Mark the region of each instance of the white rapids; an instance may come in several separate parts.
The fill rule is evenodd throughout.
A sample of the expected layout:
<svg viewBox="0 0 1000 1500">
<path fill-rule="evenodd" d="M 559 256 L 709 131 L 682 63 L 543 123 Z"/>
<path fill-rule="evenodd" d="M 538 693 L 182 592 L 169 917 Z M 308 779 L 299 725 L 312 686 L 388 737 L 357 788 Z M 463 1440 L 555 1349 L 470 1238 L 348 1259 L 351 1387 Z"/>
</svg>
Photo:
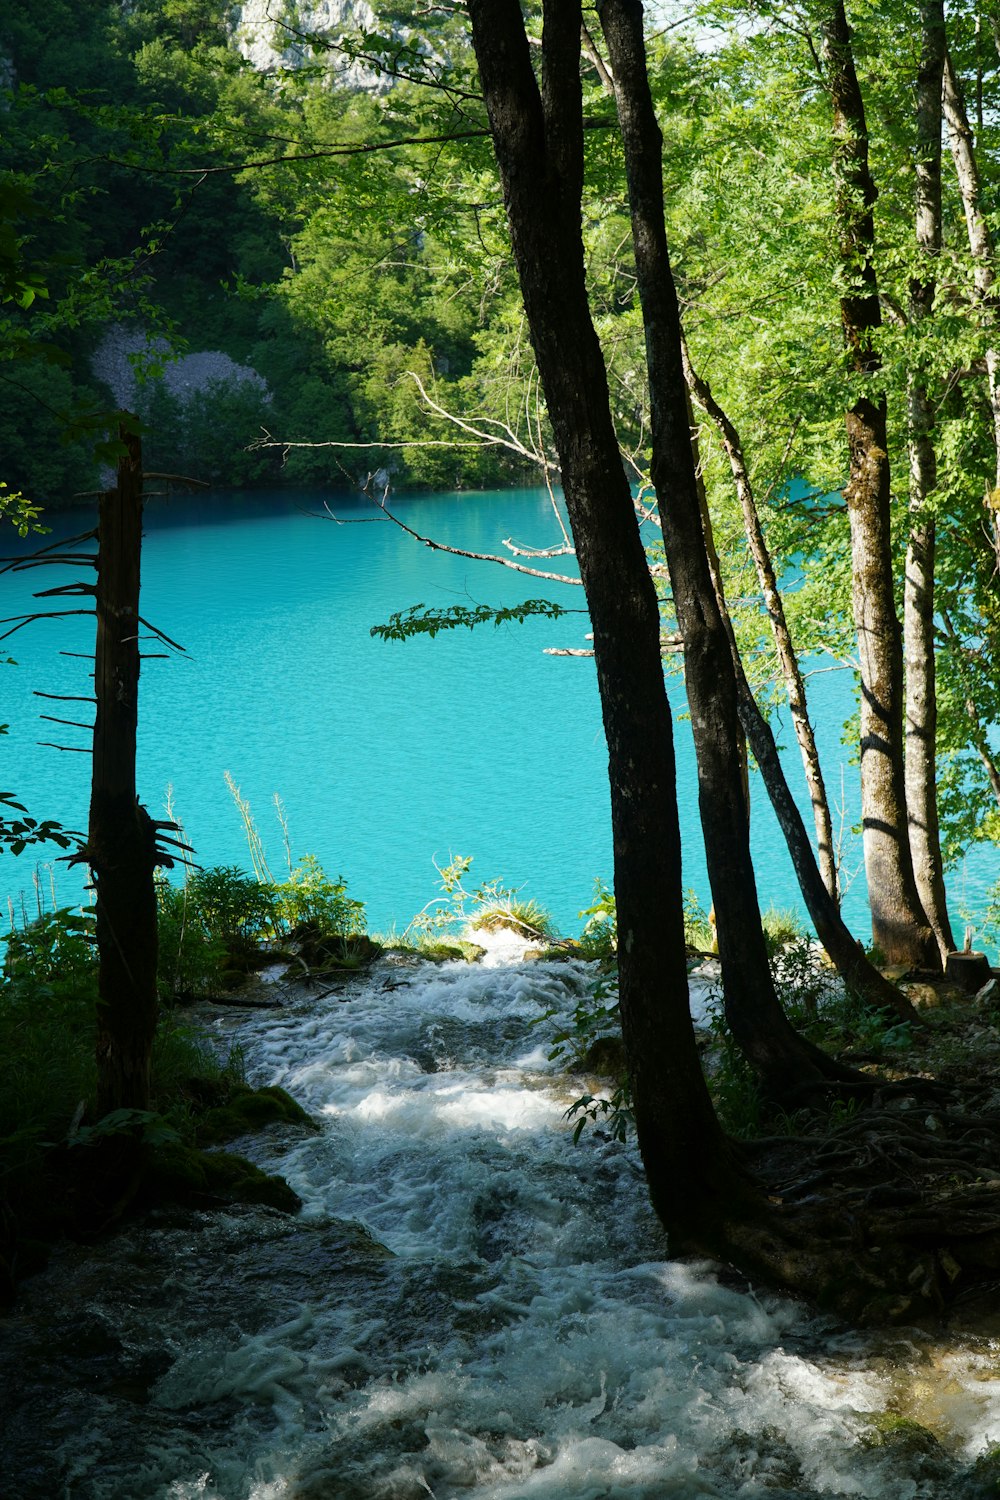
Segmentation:
<svg viewBox="0 0 1000 1500">
<path fill-rule="evenodd" d="M 106 1500 L 664 1500 L 668 1497 L 862 1496 L 890 1500 L 973 1496 L 971 1465 L 1000 1435 L 1000 1388 L 989 1338 L 941 1341 L 911 1330 L 869 1341 L 784 1300 L 736 1287 L 713 1266 L 671 1263 L 647 1199 L 635 1149 L 587 1134 L 575 1148 L 565 1109 L 593 1080 L 567 1079 L 547 1057 L 556 1020 L 534 1025 L 546 1010 L 568 1013 L 590 974 L 581 962 L 517 963 L 495 954 L 487 965 L 382 964 L 338 994 L 216 1022 L 221 1040 L 240 1039 L 253 1082 L 282 1084 L 322 1123 L 316 1136 L 280 1130 L 239 1147 L 289 1180 L 305 1202 L 297 1229 L 267 1214 L 172 1240 L 170 1269 L 149 1294 L 163 1321 L 160 1363 L 127 1438 L 64 1436 L 65 1495 Z M 91 1285 L 89 1296 L 124 1341 L 139 1338 L 136 1302 Z M 331 1220 L 360 1224 L 356 1265 L 324 1261 Z M 874 1440 L 872 1422 L 891 1412 L 901 1420 L 892 1439 Z"/>
</svg>

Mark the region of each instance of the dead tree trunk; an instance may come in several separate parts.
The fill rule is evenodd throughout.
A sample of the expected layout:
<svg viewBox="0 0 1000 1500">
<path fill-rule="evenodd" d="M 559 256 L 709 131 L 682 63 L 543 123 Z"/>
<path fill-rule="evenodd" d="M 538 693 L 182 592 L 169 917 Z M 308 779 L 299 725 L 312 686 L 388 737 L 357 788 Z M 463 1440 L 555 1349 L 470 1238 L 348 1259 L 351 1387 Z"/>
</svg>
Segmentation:
<svg viewBox="0 0 1000 1500">
<path fill-rule="evenodd" d="M 889 961 L 939 970 L 940 957 L 935 936 L 921 905 L 913 873 L 908 836 L 903 755 L 903 663 L 901 634 L 894 601 L 890 513 L 890 485 L 885 394 L 874 390 L 859 397 L 845 414 L 851 466 L 845 493 L 850 521 L 852 557 L 852 602 L 861 669 L 861 764 L 863 845 L 874 941 Z M 839 303 L 850 368 L 868 384 L 881 366 L 874 340 L 882 321 L 875 268 L 873 208 L 877 194 L 869 166 L 867 122 L 842 0 L 833 0 L 822 21 L 823 50 L 833 109 L 833 160 L 841 272 L 846 284 Z"/>
<path fill-rule="evenodd" d="M 157 1020 L 157 911 L 153 876 L 157 860 L 155 824 L 136 800 L 136 742 L 139 653 L 139 584 L 143 493 L 140 440 L 123 427 L 120 433 L 127 450 L 119 462 L 116 487 L 100 495 L 96 597 L 97 629 L 95 672 L 96 713 L 93 742 L 93 775 L 86 857 L 92 872 L 96 893 L 96 929 L 99 958 L 99 994 L 97 1051 L 99 1116 L 119 1108 L 145 1109 L 149 1106 L 151 1048 Z"/>
</svg>

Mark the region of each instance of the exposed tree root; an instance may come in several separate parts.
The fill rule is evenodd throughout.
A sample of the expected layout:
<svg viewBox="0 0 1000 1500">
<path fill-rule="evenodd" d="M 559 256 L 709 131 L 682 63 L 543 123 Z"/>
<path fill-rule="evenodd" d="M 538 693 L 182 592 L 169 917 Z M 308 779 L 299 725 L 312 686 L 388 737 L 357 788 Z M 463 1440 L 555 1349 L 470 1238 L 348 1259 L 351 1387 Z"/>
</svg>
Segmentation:
<svg viewBox="0 0 1000 1500">
<path fill-rule="evenodd" d="M 772 1137 L 740 1147 L 739 1153 L 762 1189 L 756 1212 L 729 1217 L 684 1239 L 684 1252 L 714 1255 L 746 1272 L 802 1296 L 853 1321 L 880 1323 L 939 1316 L 959 1299 L 996 1282 L 1000 1267 L 1000 1115 L 989 1087 L 937 1082 L 933 1105 L 896 1085 L 891 1096 L 821 1135 Z"/>
</svg>

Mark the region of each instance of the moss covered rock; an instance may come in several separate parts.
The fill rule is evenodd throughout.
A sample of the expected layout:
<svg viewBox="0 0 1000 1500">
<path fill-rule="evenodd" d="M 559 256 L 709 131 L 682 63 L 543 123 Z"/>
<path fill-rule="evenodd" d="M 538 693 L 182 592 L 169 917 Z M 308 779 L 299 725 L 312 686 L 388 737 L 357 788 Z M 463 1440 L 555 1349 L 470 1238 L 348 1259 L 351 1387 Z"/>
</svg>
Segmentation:
<svg viewBox="0 0 1000 1500">
<path fill-rule="evenodd" d="M 197 1122 L 196 1133 L 199 1146 L 218 1144 L 258 1130 L 274 1123 L 290 1123 L 314 1131 L 319 1128 L 306 1111 L 283 1089 L 276 1085 L 254 1090 L 247 1087 L 236 1087 L 226 1100 L 208 1109 Z"/>
<path fill-rule="evenodd" d="M 199 1205 L 218 1203 L 262 1204 L 293 1214 L 301 1207 L 301 1200 L 283 1178 L 269 1175 L 244 1158 L 228 1153 L 210 1152 L 178 1143 L 161 1147 L 151 1158 L 145 1181 L 145 1196 L 159 1202 L 170 1200 Z"/>
</svg>

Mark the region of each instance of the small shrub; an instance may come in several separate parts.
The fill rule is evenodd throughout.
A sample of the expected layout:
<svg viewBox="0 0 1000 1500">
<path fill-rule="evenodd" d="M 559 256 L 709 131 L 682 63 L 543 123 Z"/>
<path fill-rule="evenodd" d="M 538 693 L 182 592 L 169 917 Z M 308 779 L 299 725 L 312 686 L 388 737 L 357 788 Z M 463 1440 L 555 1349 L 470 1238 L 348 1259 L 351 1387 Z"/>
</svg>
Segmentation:
<svg viewBox="0 0 1000 1500">
<path fill-rule="evenodd" d="M 72 990 L 86 977 L 93 975 L 96 957 L 93 917 L 65 908 L 41 914 L 23 928 L 12 930 L 8 938 L 5 971 L 8 978 L 29 980 L 35 987 L 56 984 L 62 992 Z"/>
<path fill-rule="evenodd" d="M 161 878 L 157 883 L 158 929 L 158 987 L 161 1000 L 165 1002 L 199 999 L 217 992 L 228 956 L 225 944 L 220 935 L 209 932 L 190 900 L 187 888 L 176 888 Z"/>
<path fill-rule="evenodd" d="M 716 933 L 709 916 L 705 912 L 693 890 L 689 889 L 683 893 L 683 916 L 685 941 L 688 947 L 698 951 L 712 953 L 717 951 L 717 940 Z"/>
<path fill-rule="evenodd" d="M 793 910 L 771 907 L 762 914 L 761 920 L 769 956 L 773 958 L 784 949 L 805 938 L 804 928 L 798 913 Z"/>
<path fill-rule="evenodd" d="M 364 903 L 348 896 L 346 883 L 341 875 L 334 879 L 328 876 L 314 855 L 306 855 L 286 881 L 274 887 L 274 911 L 278 922 L 284 931 L 293 931 L 298 927 L 308 926 L 327 936 L 348 936 L 363 933 L 366 928 Z"/>
<path fill-rule="evenodd" d="M 90 1102 L 97 1086 L 94 1053 L 96 1034 L 97 968 L 92 919 L 66 909 L 44 914 L 10 936 L 0 991 L 0 1054 L 3 1058 L 0 1111 L 0 1176 L 13 1166 L 4 1146 L 17 1137 L 14 1154 L 23 1163 L 31 1158 L 30 1142 L 61 1138 L 80 1099 Z"/>
<path fill-rule="evenodd" d="M 260 882 L 234 865 L 207 869 L 193 874 L 187 883 L 186 891 L 189 906 L 208 932 L 220 938 L 231 951 L 244 951 L 258 946 L 275 931 L 277 899 L 274 887 Z"/>
<path fill-rule="evenodd" d="M 729 1030 L 721 1004 L 712 1008 L 709 1023 L 712 1045 L 706 1069 L 706 1077 L 720 1121 L 727 1132 L 737 1138 L 751 1138 L 760 1133 L 764 1108 L 763 1092 L 758 1078 Z"/>
<path fill-rule="evenodd" d="M 472 856 L 452 856 L 448 866 L 438 866 L 442 895 L 434 898 L 412 919 L 404 933 L 404 939 L 410 934 L 422 935 L 446 933 L 460 927 L 512 928 L 537 937 L 553 936 L 552 920 L 537 901 L 520 898 L 519 890 L 506 887 L 498 880 L 488 881 L 469 891 L 462 882 L 473 862 Z"/>
<path fill-rule="evenodd" d="M 551 917 L 535 899 L 520 899 L 515 892 L 507 890 L 497 882 L 487 884 L 474 894 L 477 904 L 473 908 L 468 919 L 470 927 L 490 930 L 513 928 L 530 936 L 545 937 L 551 936 L 553 931 Z"/>
<path fill-rule="evenodd" d="M 580 918 L 586 918 L 579 942 L 579 953 L 587 959 L 607 959 L 613 957 L 617 951 L 617 920 L 616 901 L 614 893 L 606 883 L 599 878 L 595 880 L 593 901 L 590 906 L 579 913 Z"/>
</svg>

